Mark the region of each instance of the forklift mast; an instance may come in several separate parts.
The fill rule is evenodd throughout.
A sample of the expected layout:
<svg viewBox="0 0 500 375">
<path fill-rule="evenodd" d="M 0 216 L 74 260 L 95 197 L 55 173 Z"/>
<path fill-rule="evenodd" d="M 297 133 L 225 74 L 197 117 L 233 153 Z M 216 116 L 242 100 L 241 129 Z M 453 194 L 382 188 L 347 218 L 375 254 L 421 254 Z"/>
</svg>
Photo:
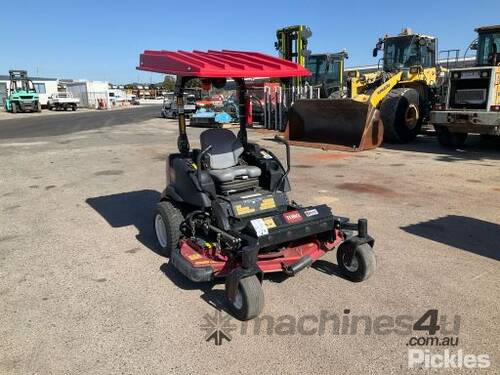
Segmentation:
<svg viewBox="0 0 500 375">
<path fill-rule="evenodd" d="M 278 51 L 281 58 L 294 62 L 304 67 L 306 66 L 306 60 L 310 52 L 307 48 L 308 40 L 312 35 L 310 28 L 304 25 L 296 25 L 294 26 L 290 26 L 279 29 L 276 32 L 277 41 L 275 43 L 275 47 Z M 294 85 L 299 85 L 302 81 L 301 77 L 294 77 Z"/>
<path fill-rule="evenodd" d="M 28 92 L 35 92 L 34 86 L 31 80 L 29 80 L 28 75 L 26 70 L 9 70 L 10 82 L 10 90 L 13 91 L 20 91 L 20 90 Z"/>
</svg>

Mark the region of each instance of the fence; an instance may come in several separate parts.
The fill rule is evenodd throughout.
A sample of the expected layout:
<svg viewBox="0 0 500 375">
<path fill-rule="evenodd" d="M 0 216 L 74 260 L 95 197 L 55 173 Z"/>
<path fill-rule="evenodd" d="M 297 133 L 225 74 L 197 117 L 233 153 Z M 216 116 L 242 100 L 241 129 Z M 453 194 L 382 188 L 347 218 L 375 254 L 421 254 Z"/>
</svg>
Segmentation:
<svg viewBox="0 0 500 375">
<path fill-rule="evenodd" d="M 264 86 L 263 101 L 263 124 L 264 128 L 273 130 L 284 131 L 287 123 L 287 114 L 289 109 L 297 99 L 315 99 L 320 98 L 320 88 L 318 87 L 307 85 L 303 86 L 279 87 L 270 87 Z"/>
</svg>

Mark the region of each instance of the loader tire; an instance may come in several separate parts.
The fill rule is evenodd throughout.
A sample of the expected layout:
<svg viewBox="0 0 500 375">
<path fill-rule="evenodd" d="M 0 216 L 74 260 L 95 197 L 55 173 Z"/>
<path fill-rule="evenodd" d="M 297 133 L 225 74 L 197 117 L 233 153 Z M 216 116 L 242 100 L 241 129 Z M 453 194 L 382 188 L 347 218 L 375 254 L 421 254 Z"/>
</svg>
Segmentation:
<svg viewBox="0 0 500 375">
<path fill-rule="evenodd" d="M 384 127 L 384 141 L 390 143 L 407 143 L 412 141 L 416 138 L 420 131 L 422 126 L 422 115 L 419 104 L 419 94 L 415 89 L 409 88 L 396 88 L 390 92 L 382 102 L 380 111 Z"/>
</svg>

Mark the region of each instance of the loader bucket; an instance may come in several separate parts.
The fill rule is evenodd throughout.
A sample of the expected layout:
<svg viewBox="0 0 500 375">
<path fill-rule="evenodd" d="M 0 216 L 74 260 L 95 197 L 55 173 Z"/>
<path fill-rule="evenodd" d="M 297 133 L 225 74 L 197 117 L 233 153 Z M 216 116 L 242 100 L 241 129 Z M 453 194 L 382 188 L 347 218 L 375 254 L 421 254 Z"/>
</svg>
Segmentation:
<svg viewBox="0 0 500 375">
<path fill-rule="evenodd" d="M 381 144 L 383 137 L 383 126 L 380 116 L 379 111 L 368 104 L 348 99 L 313 99 L 309 100 L 299 100 L 294 103 L 288 115 L 287 137 L 292 144 L 329 149 L 335 149 L 353 151 L 361 151 L 376 148 Z"/>
</svg>

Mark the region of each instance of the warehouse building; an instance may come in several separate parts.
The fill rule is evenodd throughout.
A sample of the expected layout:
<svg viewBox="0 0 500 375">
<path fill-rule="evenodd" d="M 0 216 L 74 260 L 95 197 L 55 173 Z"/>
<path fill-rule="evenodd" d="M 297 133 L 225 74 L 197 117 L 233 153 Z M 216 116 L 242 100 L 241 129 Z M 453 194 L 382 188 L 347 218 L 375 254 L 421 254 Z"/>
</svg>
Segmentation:
<svg viewBox="0 0 500 375">
<path fill-rule="evenodd" d="M 65 84 L 68 92 L 69 92 L 76 98 L 80 99 L 80 106 L 88 108 L 99 108 L 99 102 L 103 101 L 108 108 L 109 104 L 109 83 L 105 81 L 73 81 Z"/>
</svg>

